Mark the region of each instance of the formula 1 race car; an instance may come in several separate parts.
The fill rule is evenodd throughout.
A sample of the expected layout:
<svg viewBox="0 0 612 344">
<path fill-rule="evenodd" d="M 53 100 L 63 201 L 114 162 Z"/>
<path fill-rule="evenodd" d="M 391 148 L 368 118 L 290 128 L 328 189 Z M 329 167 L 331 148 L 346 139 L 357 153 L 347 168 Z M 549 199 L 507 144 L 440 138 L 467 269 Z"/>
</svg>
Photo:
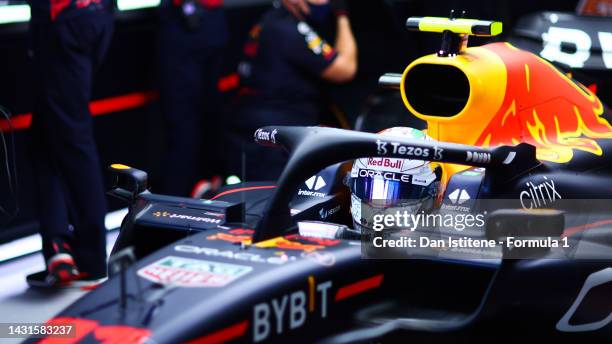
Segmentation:
<svg viewBox="0 0 612 344">
<path fill-rule="evenodd" d="M 129 209 L 109 262 L 112 278 L 51 319 L 48 324 L 75 324 L 77 331 L 67 342 L 177 343 L 269 342 L 405 342 L 409 340 L 480 341 L 519 338 L 608 341 L 612 335 L 610 297 L 612 282 L 612 219 L 610 215 L 612 130 L 602 104 L 593 93 L 539 57 L 502 42 L 467 48 L 467 35 L 493 36 L 501 32 L 501 23 L 478 20 L 423 17 L 407 19 L 408 28 L 443 33 L 443 45 L 438 53 L 414 60 L 401 75 L 389 74 L 380 78 L 381 85 L 399 89 L 410 113 L 428 122 L 429 141 L 322 127 L 264 127 L 255 132 L 256 143 L 286 149 L 292 155 L 277 183 L 247 183 L 224 190 L 208 201 L 152 194 L 147 189 L 147 173 L 122 165 L 110 166 L 117 182 L 109 194 L 129 202 Z M 343 182 L 353 160 L 362 157 L 414 159 L 436 163 L 443 169 L 438 211 L 455 214 L 486 210 L 485 226 L 479 233 L 454 233 L 464 239 L 484 239 L 503 242 L 510 237 L 565 239 L 566 248 L 493 248 L 477 255 L 436 250 L 417 252 L 407 249 L 393 249 L 393 259 L 377 259 L 377 248 L 370 245 L 372 234 L 358 231 L 351 225 L 349 192 Z"/>
</svg>

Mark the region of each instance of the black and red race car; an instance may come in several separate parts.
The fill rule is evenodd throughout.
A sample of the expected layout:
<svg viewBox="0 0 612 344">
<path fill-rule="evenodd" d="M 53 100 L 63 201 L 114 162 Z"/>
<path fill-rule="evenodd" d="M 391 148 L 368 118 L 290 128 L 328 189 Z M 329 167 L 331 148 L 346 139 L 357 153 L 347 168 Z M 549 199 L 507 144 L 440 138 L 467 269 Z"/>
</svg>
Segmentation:
<svg viewBox="0 0 612 344">
<path fill-rule="evenodd" d="M 426 17 L 408 19 L 408 27 L 444 33 L 445 42 L 440 52 L 413 61 L 402 75 L 385 75 L 380 83 L 399 88 L 409 112 L 428 122 L 428 133 L 434 140 L 418 140 L 323 127 L 265 127 L 255 132 L 255 142 L 290 151 L 290 161 L 276 183 L 250 183 L 227 188 L 208 201 L 152 194 L 147 189 L 147 173 L 122 165 L 110 166 L 118 183 L 109 193 L 130 203 L 109 265 L 113 277 L 50 320 L 48 324 L 75 324 L 76 334 L 62 342 L 178 343 L 267 342 L 322 342 L 329 343 L 434 341 L 457 342 L 518 339 L 609 341 L 612 336 L 612 220 L 610 209 L 612 166 L 612 127 L 601 103 L 594 94 L 541 59 L 502 42 L 468 49 L 465 45 L 468 34 L 495 35 L 502 25 L 494 22 Z M 391 249 L 382 252 L 373 241 L 379 234 L 353 229 L 349 212 L 350 194 L 343 182 L 352 160 L 365 157 L 427 160 L 441 166 L 444 173 L 437 211 L 443 214 L 487 214 L 481 231 L 437 232 L 453 240 L 489 240 L 506 244 L 510 237 L 561 242 L 561 247 L 508 247 L 501 245 L 482 251 L 472 251 Z M 396 240 L 398 233 L 391 232 L 380 240 Z"/>
</svg>

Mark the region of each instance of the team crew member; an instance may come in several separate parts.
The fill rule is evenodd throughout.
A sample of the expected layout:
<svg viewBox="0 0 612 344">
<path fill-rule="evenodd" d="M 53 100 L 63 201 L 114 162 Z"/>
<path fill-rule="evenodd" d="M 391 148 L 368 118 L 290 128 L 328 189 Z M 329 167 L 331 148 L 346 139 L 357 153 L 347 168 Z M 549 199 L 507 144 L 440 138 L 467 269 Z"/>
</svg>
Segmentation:
<svg viewBox="0 0 612 344">
<path fill-rule="evenodd" d="M 113 7 L 110 0 L 30 0 L 32 12 L 30 27 L 34 71 L 37 79 L 35 98 L 36 103 L 31 127 L 34 168 L 39 184 L 39 216 L 44 255 L 47 263 L 47 270 L 28 276 L 28 283 L 37 285 L 54 286 L 69 284 L 76 280 L 95 281 L 106 277 L 106 232 L 104 222 L 106 208 L 102 175 L 96 144 L 94 140 L 91 115 L 89 108 L 94 70 L 101 64 L 111 38 L 113 29 Z"/>
<path fill-rule="evenodd" d="M 220 166 L 220 163 L 215 163 L 217 151 L 209 147 L 218 147 L 220 142 L 219 129 L 223 124 L 221 120 L 221 99 L 216 85 L 222 66 L 222 52 L 228 38 L 225 16 L 222 6 L 222 0 L 163 0 L 160 6 L 161 27 L 159 39 L 158 68 L 161 103 L 166 125 L 168 144 L 168 149 L 161 186 L 157 191 L 173 195 L 188 196 L 198 177 L 214 174 L 210 167 Z M 204 151 L 202 146 L 210 148 Z"/>
<path fill-rule="evenodd" d="M 246 162 L 244 173 L 246 180 L 277 179 L 287 159 L 282 152 L 252 144 L 252 133 L 259 127 L 269 125 L 318 125 L 321 108 L 323 82 L 342 83 L 350 81 L 355 75 L 357 67 L 357 48 L 343 1 L 309 0 L 301 7 L 297 6 L 301 1 L 287 0 L 265 13 L 261 22 L 252 29 L 244 49 L 244 60 L 239 67 L 242 87 L 238 114 L 234 127 L 242 140 L 241 149 L 245 152 Z M 320 33 L 330 26 L 335 33 L 335 42 L 333 46 L 326 41 Z M 242 174 L 238 164 L 234 164 L 234 171 Z"/>
</svg>

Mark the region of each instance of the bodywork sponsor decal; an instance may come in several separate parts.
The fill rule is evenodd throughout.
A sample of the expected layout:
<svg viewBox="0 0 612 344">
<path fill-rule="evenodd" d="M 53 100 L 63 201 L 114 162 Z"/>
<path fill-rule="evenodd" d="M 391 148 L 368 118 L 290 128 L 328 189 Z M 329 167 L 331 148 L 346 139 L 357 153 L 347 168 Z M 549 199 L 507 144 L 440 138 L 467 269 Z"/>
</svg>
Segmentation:
<svg viewBox="0 0 612 344">
<path fill-rule="evenodd" d="M 307 252 L 312 252 L 318 250 L 322 250 L 329 246 L 335 246 L 340 244 L 340 240 L 320 238 L 310 237 L 306 237 L 299 235 L 290 235 L 282 237 L 278 237 L 257 243 L 254 246 L 261 248 L 275 248 L 289 250 L 299 250 Z"/>
<path fill-rule="evenodd" d="M 151 214 L 155 217 L 163 217 L 171 219 L 178 219 L 199 222 L 215 224 L 220 224 L 222 221 L 223 214 L 213 213 L 209 212 L 205 212 L 204 215 L 213 216 L 215 217 L 196 216 L 184 214 L 180 214 L 172 212 L 164 211 L 156 211 Z"/>
<path fill-rule="evenodd" d="M 467 213 L 471 211 L 478 200 L 478 196 L 484 176 L 485 168 L 472 168 L 459 173 L 455 173 L 450 179 L 445 190 L 440 209 L 449 212 L 463 212 Z"/>
<path fill-rule="evenodd" d="M 331 216 L 335 215 L 337 213 L 341 210 L 341 206 L 339 205 L 336 206 L 329 209 L 321 208 L 319 211 L 319 215 L 322 220 L 324 220 Z"/>
<path fill-rule="evenodd" d="M 551 204 L 558 200 L 563 198 L 556 188 L 554 180 L 550 179 L 543 175 L 543 181 L 539 183 L 529 182 L 526 183 L 526 189 L 522 191 L 519 196 L 521 205 L 525 209 L 541 208 Z"/>
<path fill-rule="evenodd" d="M 299 242 L 291 241 L 283 237 L 277 237 L 272 239 L 271 239 L 255 244 L 256 247 L 263 248 L 275 248 L 289 250 L 301 250 L 307 252 L 311 252 L 320 249 L 324 249 L 325 247 L 321 245 L 310 244 L 306 244 Z"/>
<path fill-rule="evenodd" d="M 298 195 L 304 196 L 321 197 L 325 197 L 327 193 L 318 191 L 320 190 L 328 184 L 326 182 L 322 176 L 315 175 L 306 180 L 304 183 L 306 187 L 306 190 L 300 188 L 298 191 Z"/>
<path fill-rule="evenodd" d="M 489 163 L 491 160 L 491 155 L 490 153 L 482 152 L 477 152 L 467 151 L 466 154 L 466 162 L 485 163 Z"/>
<path fill-rule="evenodd" d="M 282 265 L 297 260 L 299 256 L 290 256 L 281 251 L 275 252 L 275 254 L 271 256 L 267 256 L 257 253 L 240 251 L 239 253 L 231 250 L 220 250 L 216 248 L 202 247 L 190 245 L 177 245 L 174 247 L 175 251 L 189 254 L 202 255 L 216 257 L 221 257 L 229 259 L 274 265 Z M 320 265 L 328 267 L 333 266 L 336 261 L 336 257 L 332 253 L 326 252 L 309 251 L 304 250 L 301 255 L 302 258 L 312 261 Z"/>
<path fill-rule="evenodd" d="M 266 141 L 271 143 L 276 144 L 276 136 L 278 132 L 277 128 L 272 130 L 272 131 L 265 130 L 260 128 L 261 129 L 257 129 L 254 135 L 256 140 L 259 141 Z"/>
<path fill-rule="evenodd" d="M 590 36 L 596 34 L 593 32 L 589 33 L 577 28 L 567 28 L 554 26 L 550 26 L 547 31 L 541 34 L 543 46 L 540 56 L 550 61 L 556 61 L 567 65 L 573 68 L 584 68 L 586 63 L 591 69 L 595 65 L 602 64 L 595 58 L 591 58 L 591 51 L 596 51 L 598 42 L 601 50 L 603 66 L 608 69 L 612 69 L 612 33 L 603 31 L 597 31 L 597 41 Z M 572 45 L 576 47 L 574 50 L 569 52 L 562 47 L 565 45 Z"/>
<path fill-rule="evenodd" d="M 173 248 L 178 252 L 200 255 L 219 257 L 223 257 L 228 259 L 237 260 L 276 265 L 281 265 L 291 261 L 286 255 L 278 256 L 265 256 L 257 253 L 241 251 L 237 252 L 230 250 L 220 250 L 216 248 L 202 247 L 190 245 L 177 245 Z"/>
<path fill-rule="evenodd" d="M 172 256 L 168 256 L 138 270 L 138 275 L 153 282 L 168 285 L 173 285 L 183 287 L 222 287 L 247 274 L 252 271 L 252 267 L 241 265 L 187 258 Z"/>
<path fill-rule="evenodd" d="M 428 148 L 418 147 L 406 145 L 402 144 L 398 142 L 377 140 L 376 142 L 377 146 L 377 153 L 380 155 L 384 155 L 391 154 L 404 156 L 407 158 L 424 158 L 433 157 L 434 160 L 439 160 L 443 159 L 443 153 L 444 149 L 436 146 L 432 147 L 432 149 Z"/>
<path fill-rule="evenodd" d="M 220 232 L 206 237 L 207 240 L 220 240 L 232 243 L 241 243 L 250 244 L 252 239 L 252 235 L 254 234 L 254 230 L 248 229 L 234 229 L 227 232 Z"/>
<path fill-rule="evenodd" d="M 469 194 L 465 189 L 461 189 L 457 188 L 452 192 L 448 195 L 448 197 L 452 204 L 462 204 L 467 201 L 471 198 Z"/>
<path fill-rule="evenodd" d="M 253 247 L 264 248 L 274 248 L 284 250 L 295 250 L 307 252 L 312 252 L 318 250 L 322 250 L 330 246 L 335 246 L 340 244 L 342 240 L 313 237 L 308 237 L 296 234 L 274 238 L 254 244 Z M 232 243 L 242 243 L 250 246 L 252 242 L 252 235 L 254 231 L 249 229 L 235 229 L 227 232 L 228 233 L 222 232 L 207 236 L 207 240 L 220 240 Z"/>
<path fill-rule="evenodd" d="M 377 151 L 379 155 L 385 155 L 388 153 L 387 146 L 387 142 L 381 141 L 382 140 L 378 140 L 376 141 L 377 147 Z"/>
<path fill-rule="evenodd" d="M 256 304 L 253 308 L 253 335 L 252 342 L 261 342 L 269 339 L 273 334 L 277 335 L 281 335 L 285 332 L 295 330 L 300 328 L 310 319 L 316 316 L 323 319 L 327 317 L 330 300 L 329 294 L 332 287 L 332 281 L 328 280 L 317 284 L 313 276 L 309 276 L 305 288 L 281 295 L 275 298 Z"/>
<path fill-rule="evenodd" d="M 272 338 L 270 337 L 282 335 L 286 332 L 298 329 L 308 322 L 316 318 L 324 319 L 328 316 L 330 304 L 365 292 L 379 287 L 383 279 L 383 273 L 338 288 L 332 301 L 332 288 L 335 283 L 330 280 L 318 283 L 313 275 L 307 277 L 304 287 L 261 302 L 254 305 L 252 313 L 253 318 L 252 323 L 253 342 L 261 342 Z"/>
</svg>

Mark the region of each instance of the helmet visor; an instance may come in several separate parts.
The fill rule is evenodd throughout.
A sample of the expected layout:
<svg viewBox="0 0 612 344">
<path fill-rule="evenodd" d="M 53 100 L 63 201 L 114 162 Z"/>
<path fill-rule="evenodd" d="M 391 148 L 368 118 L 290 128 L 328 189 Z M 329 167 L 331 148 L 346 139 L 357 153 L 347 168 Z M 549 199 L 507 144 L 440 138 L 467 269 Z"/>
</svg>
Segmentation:
<svg viewBox="0 0 612 344">
<path fill-rule="evenodd" d="M 353 194 L 363 201 L 379 207 L 387 207 L 425 198 L 431 197 L 433 192 L 432 189 L 435 183 L 430 183 L 428 186 L 413 184 L 411 175 L 402 175 L 398 177 L 395 173 L 393 179 L 385 178 L 380 176 L 368 177 L 351 177 L 348 181 Z"/>
</svg>

